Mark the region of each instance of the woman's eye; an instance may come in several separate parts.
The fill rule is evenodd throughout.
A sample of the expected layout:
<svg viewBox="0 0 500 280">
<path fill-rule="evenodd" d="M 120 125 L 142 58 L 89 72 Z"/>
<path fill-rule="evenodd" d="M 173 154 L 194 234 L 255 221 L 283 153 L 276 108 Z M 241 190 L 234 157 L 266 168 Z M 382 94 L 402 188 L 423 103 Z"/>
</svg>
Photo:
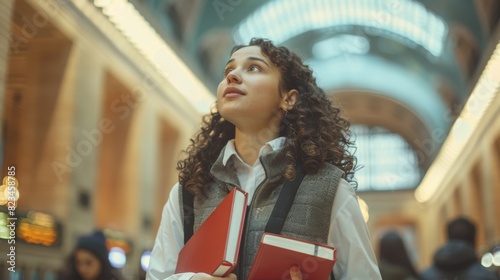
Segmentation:
<svg viewBox="0 0 500 280">
<path fill-rule="evenodd" d="M 226 68 L 228 69 L 225 69 L 223 73 L 224 77 L 225 77 L 233 70 L 230 68 Z"/>
<path fill-rule="evenodd" d="M 259 66 L 253 65 L 249 67 L 249 70 L 253 72 L 256 71 L 260 71 L 261 70 Z"/>
</svg>

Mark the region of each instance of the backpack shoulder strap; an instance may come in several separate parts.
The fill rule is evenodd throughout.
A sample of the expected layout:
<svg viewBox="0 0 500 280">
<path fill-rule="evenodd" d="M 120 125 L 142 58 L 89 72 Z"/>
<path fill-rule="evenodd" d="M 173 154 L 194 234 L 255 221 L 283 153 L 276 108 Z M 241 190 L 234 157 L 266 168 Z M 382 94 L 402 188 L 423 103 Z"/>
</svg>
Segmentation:
<svg viewBox="0 0 500 280">
<path fill-rule="evenodd" d="M 283 186 L 280 192 L 279 196 L 273 209 L 270 217 L 267 223 L 265 228 L 265 232 L 280 234 L 286 218 L 290 209 L 298 189 L 305 175 L 299 163 L 296 168 L 296 175 L 294 181 L 286 181 Z"/>
<path fill-rule="evenodd" d="M 183 187 L 182 188 L 182 195 L 183 211 L 183 215 L 184 237 L 184 244 L 186 244 L 193 234 L 194 229 L 194 197 L 192 193 L 191 193 Z"/>
<path fill-rule="evenodd" d="M 268 221 L 265 228 L 265 232 L 280 234 L 286 218 L 296 195 L 298 189 L 305 175 L 299 163 L 296 167 L 296 178 L 292 181 L 286 181 L 281 190 L 279 196 Z M 335 280 L 333 269 L 330 274 L 330 280 Z"/>
</svg>

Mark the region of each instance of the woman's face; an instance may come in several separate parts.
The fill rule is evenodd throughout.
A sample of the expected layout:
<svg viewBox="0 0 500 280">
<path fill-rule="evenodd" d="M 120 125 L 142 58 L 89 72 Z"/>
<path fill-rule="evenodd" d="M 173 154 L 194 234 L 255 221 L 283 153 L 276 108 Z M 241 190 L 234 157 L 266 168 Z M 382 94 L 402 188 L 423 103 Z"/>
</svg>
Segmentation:
<svg viewBox="0 0 500 280">
<path fill-rule="evenodd" d="M 75 253 L 75 265 L 77 270 L 81 277 L 85 280 L 93 280 L 97 279 L 101 271 L 101 264 L 99 260 L 95 255 L 88 251 L 82 249 L 78 249 Z"/>
<path fill-rule="evenodd" d="M 224 72 L 224 77 L 218 86 L 217 95 L 217 102 L 218 110 L 222 117 L 234 124 L 238 129 L 257 129 L 269 127 L 277 116 L 281 116 L 282 112 L 280 109 L 285 99 L 280 95 L 279 85 L 281 74 L 279 70 L 266 56 L 262 54 L 260 47 L 256 46 L 249 46 L 240 49 L 233 53 L 226 66 Z"/>
</svg>

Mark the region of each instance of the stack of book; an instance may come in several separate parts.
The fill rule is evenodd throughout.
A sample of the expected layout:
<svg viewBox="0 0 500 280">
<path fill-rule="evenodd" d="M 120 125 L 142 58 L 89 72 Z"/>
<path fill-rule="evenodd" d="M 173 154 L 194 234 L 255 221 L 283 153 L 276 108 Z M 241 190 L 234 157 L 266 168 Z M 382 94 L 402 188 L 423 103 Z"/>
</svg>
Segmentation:
<svg viewBox="0 0 500 280">
<path fill-rule="evenodd" d="M 179 253 L 176 273 L 189 272 L 201 272 L 220 277 L 226 277 L 236 268 L 245 219 L 248 195 L 242 189 L 234 188 L 219 205 L 192 236 Z M 312 279 L 328 279 L 336 259 L 336 249 L 327 245 L 293 238 L 278 234 L 264 233 L 255 257 L 248 280 L 290 279 L 290 267 L 297 266 L 301 269 L 303 280 Z"/>
</svg>

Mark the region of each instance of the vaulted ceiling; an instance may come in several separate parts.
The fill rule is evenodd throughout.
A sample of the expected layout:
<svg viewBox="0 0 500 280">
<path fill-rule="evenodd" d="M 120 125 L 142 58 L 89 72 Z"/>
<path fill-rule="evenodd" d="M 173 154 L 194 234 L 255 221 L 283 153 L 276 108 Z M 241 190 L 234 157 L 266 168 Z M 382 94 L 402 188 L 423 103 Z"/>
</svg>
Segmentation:
<svg viewBox="0 0 500 280">
<path fill-rule="evenodd" d="M 345 109 L 345 113 L 353 124 L 385 128 L 403 138 L 417 154 L 421 175 L 429 167 L 476 82 L 480 64 L 500 15 L 500 0 L 258 0 L 131 0 L 136 8 L 200 78 L 213 93 L 222 76 L 222 69 L 234 44 L 245 44 L 253 37 L 265 37 L 300 54 L 315 71 L 319 84 Z"/>
</svg>

